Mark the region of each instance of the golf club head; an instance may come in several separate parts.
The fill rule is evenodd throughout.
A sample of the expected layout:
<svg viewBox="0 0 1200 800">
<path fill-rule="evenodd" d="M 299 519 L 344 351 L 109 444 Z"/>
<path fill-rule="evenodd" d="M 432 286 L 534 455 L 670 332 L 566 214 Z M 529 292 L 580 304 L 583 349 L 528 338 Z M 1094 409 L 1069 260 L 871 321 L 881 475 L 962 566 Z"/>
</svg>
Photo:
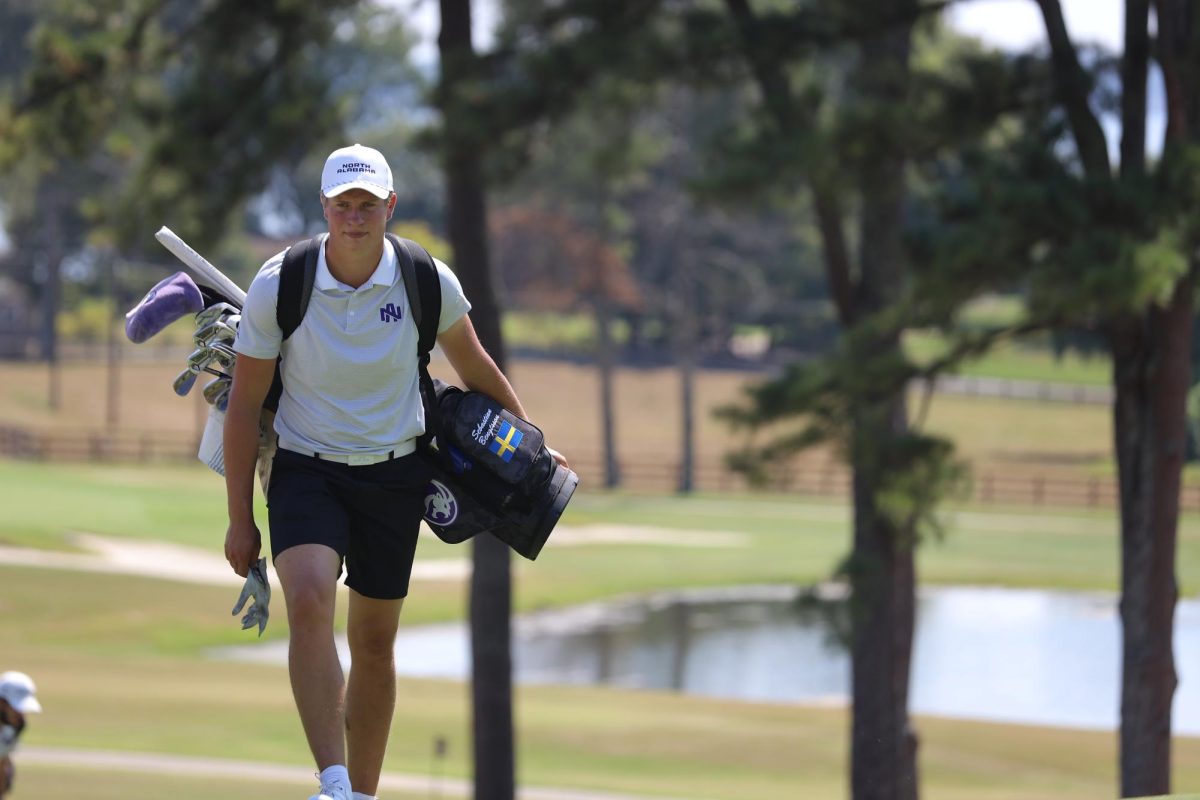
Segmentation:
<svg viewBox="0 0 1200 800">
<path fill-rule="evenodd" d="M 197 328 L 205 326 L 225 316 L 236 314 L 240 316 L 240 310 L 238 307 L 226 302 L 220 302 L 209 306 L 196 313 L 195 320 Z"/>
<path fill-rule="evenodd" d="M 197 346 L 204 346 L 216 341 L 224 343 L 232 343 L 236 337 L 236 328 L 230 326 L 222 319 L 218 319 L 196 330 L 194 334 L 194 341 Z"/>
<path fill-rule="evenodd" d="M 231 369 L 236 362 L 237 354 L 229 345 L 214 341 L 207 346 L 207 350 L 212 356 L 212 360 L 217 362 L 220 366 L 226 369 Z"/>
<path fill-rule="evenodd" d="M 215 343 L 219 343 L 227 346 L 231 348 L 236 338 L 237 333 L 236 329 L 223 324 L 217 323 L 221 326 L 217 330 L 214 337 L 210 341 Z"/>
<path fill-rule="evenodd" d="M 214 357 L 213 353 L 208 347 L 203 347 L 197 349 L 190 354 L 187 360 L 187 366 L 190 371 L 196 374 L 202 371 L 213 361 Z"/>
<path fill-rule="evenodd" d="M 214 378 L 204 385 L 204 398 L 211 403 L 214 397 L 229 385 L 229 381 L 223 378 Z"/>
<path fill-rule="evenodd" d="M 203 391 L 203 395 L 206 401 L 211 405 L 215 405 L 218 397 L 223 393 L 228 391 L 231 384 L 231 380 L 221 377 L 213 380 L 204 386 Z"/>
<path fill-rule="evenodd" d="M 190 392 L 196 381 L 197 377 L 197 373 L 190 368 L 190 366 L 179 374 L 173 382 L 173 388 L 176 394 L 180 396 L 185 396 Z"/>
</svg>

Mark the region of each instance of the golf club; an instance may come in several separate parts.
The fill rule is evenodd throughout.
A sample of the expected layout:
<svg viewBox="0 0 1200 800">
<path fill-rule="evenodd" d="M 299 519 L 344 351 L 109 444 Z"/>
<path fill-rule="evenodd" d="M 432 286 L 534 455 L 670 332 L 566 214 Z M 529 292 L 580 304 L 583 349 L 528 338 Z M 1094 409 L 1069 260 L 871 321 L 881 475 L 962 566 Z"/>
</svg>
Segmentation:
<svg viewBox="0 0 1200 800">
<path fill-rule="evenodd" d="M 218 319 L 196 330 L 193 338 L 196 345 L 201 346 L 207 345 L 215 341 L 226 343 L 232 343 L 236 337 L 237 331 L 222 320 Z"/>
<path fill-rule="evenodd" d="M 237 353 L 230 345 L 218 341 L 214 341 L 207 345 L 207 349 L 214 354 L 214 358 L 222 367 L 231 368 L 236 363 Z"/>
<path fill-rule="evenodd" d="M 197 375 L 190 367 L 179 374 L 173 382 L 173 388 L 176 394 L 180 396 L 185 396 L 190 392 L 196 381 Z"/>
<path fill-rule="evenodd" d="M 227 393 L 231 384 L 230 380 L 223 378 L 216 378 L 204 386 L 203 391 L 203 395 L 206 401 L 212 405 L 216 405 L 216 401 L 223 393 Z"/>
<path fill-rule="evenodd" d="M 239 304 L 244 304 L 246 295 L 235 283 L 188 245 L 177 235 L 164 225 L 155 235 L 156 239 L 179 259 L 207 284 L 217 289 L 221 294 Z"/>
<path fill-rule="evenodd" d="M 195 350 L 190 354 L 186 362 L 187 366 L 192 372 L 197 374 L 213 360 L 212 354 L 206 347 L 202 347 Z"/>
<path fill-rule="evenodd" d="M 211 305 L 196 313 L 195 318 L 197 328 L 202 327 L 210 323 L 227 315 L 240 315 L 240 309 L 231 304 L 222 302 Z"/>
<path fill-rule="evenodd" d="M 214 361 L 225 370 L 231 370 L 236 360 L 236 353 L 224 346 L 221 351 L 208 347 L 198 349 L 192 353 L 187 362 L 188 368 L 195 373 L 208 372 L 217 376 L 228 376 L 227 372 L 216 370 L 210 366 Z"/>
</svg>

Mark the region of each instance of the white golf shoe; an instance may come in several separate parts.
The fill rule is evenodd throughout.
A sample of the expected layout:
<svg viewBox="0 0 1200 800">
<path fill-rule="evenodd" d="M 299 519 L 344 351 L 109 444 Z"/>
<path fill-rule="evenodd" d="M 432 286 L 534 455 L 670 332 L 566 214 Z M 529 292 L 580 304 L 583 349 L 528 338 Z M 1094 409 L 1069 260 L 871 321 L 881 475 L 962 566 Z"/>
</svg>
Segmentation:
<svg viewBox="0 0 1200 800">
<path fill-rule="evenodd" d="M 322 784 L 319 794 L 313 796 L 308 800 L 352 800 L 352 793 L 350 787 L 340 783 L 333 784 Z"/>
</svg>

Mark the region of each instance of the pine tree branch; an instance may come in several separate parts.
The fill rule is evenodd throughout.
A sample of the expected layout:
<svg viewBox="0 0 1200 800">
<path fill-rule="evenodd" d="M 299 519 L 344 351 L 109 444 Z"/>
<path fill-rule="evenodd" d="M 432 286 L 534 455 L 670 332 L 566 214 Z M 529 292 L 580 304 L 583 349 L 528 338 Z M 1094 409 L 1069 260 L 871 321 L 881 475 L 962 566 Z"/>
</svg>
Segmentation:
<svg viewBox="0 0 1200 800">
<path fill-rule="evenodd" d="M 1036 0 L 1041 10 L 1050 46 L 1057 91 L 1067 113 L 1079 156 L 1086 174 L 1093 180 L 1107 180 L 1112 176 L 1106 140 L 1098 118 L 1089 105 L 1089 82 L 1087 74 L 1080 64 L 1077 51 L 1067 31 L 1060 0 Z"/>
<path fill-rule="evenodd" d="M 763 30 L 746 0 L 725 0 L 725 4 L 739 32 L 745 57 L 750 64 L 764 101 L 783 136 L 791 131 L 804 130 L 814 124 L 812 117 L 794 97 L 789 80 L 780 63 L 762 40 Z M 852 278 L 850 256 L 842 224 L 843 216 L 839 194 L 828 179 L 813 177 L 810 181 L 814 197 L 814 206 L 823 244 L 823 261 L 831 297 L 843 326 L 854 322 L 854 298 L 857 291 Z"/>
<path fill-rule="evenodd" d="M 1149 56 L 1149 40 L 1148 23 L 1150 0 L 1126 0 L 1125 15 L 1125 42 L 1121 65 L 1122 98 L 1121 103 L 1122 137 L 1120 148 L 1120 170 L 1122 178 L 1142 175 L 1145 171 L 1146 155 L 1146 115 Z"/>
<path fill-rule="evenodd" d="M 73 68 L 61 68 L 51 74 L 42 73 L 34 86 L 13 105 L 13 116 L 17 117 L 32 113 L 50 104 L 60 96 L 102 81 L 109 71 L 111 65 L 108 54 L 93 54 L 89 57 L 76 59 L 79 63 Z M 141 8 L 128 25 L 126 34 L 116 48 L 132 61 L 139 59 L 143 48 L 146 29 L 151 20 L 161 13 L 166 0 L 154 0 Z M 65 67 L 64 59 L 59 59 L 59 67 Z"/>
<path fill-rule="evenodd" d="M 1154 0 L 1158 30 L 1158 58 L 1162 70 L 1165 89 L 1167 112 L 1166 142 L 1183 142 L 1193 133 L 1190 123 L 1192 116 L 1188 99 L 1185 72 L 1190 65 L 1183 65 L 1181 56 L 1186 59 L 1189 48 L 1186 17 L 1192 13 L 1190 5 L 1176 0 Z"/>
</svg>

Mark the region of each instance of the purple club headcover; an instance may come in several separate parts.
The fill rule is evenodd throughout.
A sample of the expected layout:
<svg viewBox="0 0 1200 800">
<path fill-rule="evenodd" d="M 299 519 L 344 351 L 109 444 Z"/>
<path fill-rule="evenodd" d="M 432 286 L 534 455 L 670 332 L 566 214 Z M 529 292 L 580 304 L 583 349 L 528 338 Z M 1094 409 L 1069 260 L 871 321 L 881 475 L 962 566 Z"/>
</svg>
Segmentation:
<svg viewBox="0 0 1200 800">
<path fill-rule="evenodd" d="M 183 272 L 177 272 L 154 286 L 137 305 L 126 314 L 125 330 L 128 338 L 135 343 L 144 342 L 170 324 L 187 314 L 197 312 L 205 306 L 200 290 L 191 278 Z"/>
</svg>

